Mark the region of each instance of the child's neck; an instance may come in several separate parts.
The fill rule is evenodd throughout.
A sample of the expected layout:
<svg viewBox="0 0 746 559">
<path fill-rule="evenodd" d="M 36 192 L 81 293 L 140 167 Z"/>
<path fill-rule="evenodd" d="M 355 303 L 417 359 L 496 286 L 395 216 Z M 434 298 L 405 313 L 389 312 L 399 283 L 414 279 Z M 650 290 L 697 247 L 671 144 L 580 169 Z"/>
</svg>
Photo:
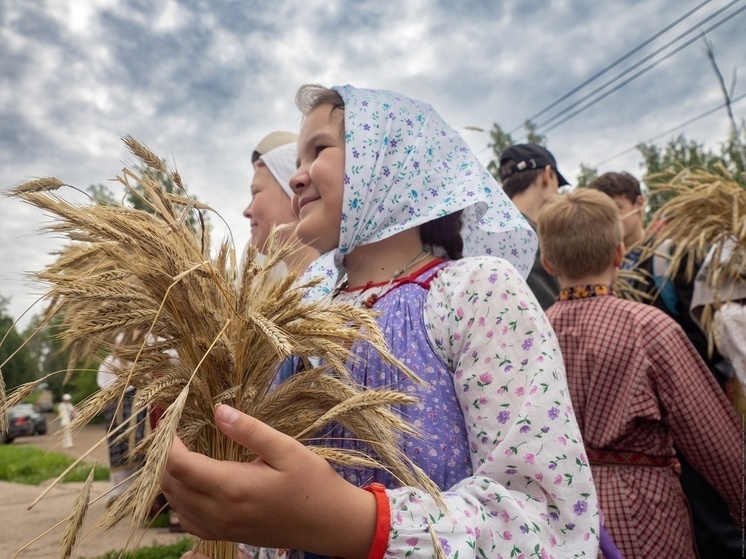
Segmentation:
<svg viewBox="0 0 746 559">
<path fill-rule="evenodd" d="M 390 281 L 398 274 L 404 277 L 421 268 L 434 260 L 434 256 L 425 252 L 418 228 L 414 228 L 403 232 L 378 242 L 357 247 L 345 257 L 345 266 L 347 274 L 347 281 L 350 288 L 360 287 L 370 283 L 375 284 Z"/>
<path fill-rule="evenodd" d="M 618 272 L 617 267 L 610 267 L 598 274 L 583 276 L 579 278 L 571 278 L 560 276 L 558 276 L 558 280 L 562 289 L 578 286 L 593 285 L 613 285 L 616 280 Z"/>
</svg>

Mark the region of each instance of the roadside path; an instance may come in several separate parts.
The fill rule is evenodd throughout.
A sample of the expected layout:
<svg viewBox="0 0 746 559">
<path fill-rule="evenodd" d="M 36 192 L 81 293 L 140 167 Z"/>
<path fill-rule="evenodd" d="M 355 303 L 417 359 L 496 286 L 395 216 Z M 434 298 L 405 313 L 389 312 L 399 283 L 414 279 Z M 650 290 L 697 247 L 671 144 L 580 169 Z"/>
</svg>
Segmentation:
<svg viewBox="0 0 746 559">
<path fill-rule="evenodd" d="M 41 492 L 44 487 L 10 483 L 0 481 L 0 559 L 12 559 L 19 549 L 57 523 L 67 517 L 84 483 L 72 483 L 60 484 L 30 511 L 26 508 Z M 125 523 L 106 532 L 91 532 L 92 527 L 103 512 L 106 499 L 105 497 L 90 507 L 75 556 L 91 559 L 110 551 L 120 549 L 127 544 L 130 526 Z M 48 413 L 49 432 L 45 436 L 22 437 L 13 441 L 12 445 L 31 446 L 47 451 L 63 452 L 77 458 L 104 437 L 105 425 L 89 425 L 74 436 L 74 448 L 62 450 L 59 437 L 55 435 L 60 423 Z M 17 559 L 56 559 L 59 555 L 65 526 L 60 526 L 19 554 Z M 184 534 L 169 532 L 167 528 L 139 528 L 127 548 L 135 548 L 156 543 L 163 544 L 174 543 L 182 538 Z M 85 460 L 108 466 L 108 453 L 103 443 L 101 451 L 96 450 Z M 91 493 L 92 500 L 104 493 L 110 488 L 109 482 L 94 482 Z"/>
</svg>

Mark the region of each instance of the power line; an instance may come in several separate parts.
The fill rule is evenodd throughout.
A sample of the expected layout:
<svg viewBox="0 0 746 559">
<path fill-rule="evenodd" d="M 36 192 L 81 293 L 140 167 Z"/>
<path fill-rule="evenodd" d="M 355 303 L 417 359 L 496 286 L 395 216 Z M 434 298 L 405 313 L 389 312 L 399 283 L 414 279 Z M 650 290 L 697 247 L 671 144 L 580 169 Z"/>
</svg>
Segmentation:
<svg viewBox="0 0 746 559">
<path fill-rule="evenodd" d="M 558 113 L 544 123 L 537 125 L 537 130 L 545 134 L 563 124 L 623 87 L 682 50 L 700 38 L 700 36 L 695 36 L 666 55 L 638 72 L 608 91 L 571 113 L 566 117 L 548 128 L 541 129 L 543 126 L 565 114 L 570 110 L 597 93 L 632 70 L 639 66 L 638 64 L 619 75 Z M 703 35 L 715 29 L 728 21 L 746 9 L 746 5 L 726 17 L 722 20 L 703 31 Z M 648 60 L 651 57 L 647 57 L 644 61 Z M 735 0 L 732 4 L 741 0 Z"/>
<path fill-rule="evenodd" d="M 712 0 L 706 0 L 655 34 L 651 37 L 610 64 L 567 93 L 527 119 L 532 121 L 544 114 L 586 86 L 591 83 L 616 66 L 649 44 L 660 36 L 674 27 L 686 19 L 711 1 Z M 508 133 L 513 134 L 524 126 L 521 124 Z"/>
<path fill-rule="evenodd" d="M 647 143 L 652 142 L 689 125 L 727 106 L 727 103 L 725 102 L 701 114 L 644 141 L 640 142 L 634 146 L 607 158 L 591 166 L 591 167 L 596 168 L 617 158 L 632 152 L 635 151 L 640 143 Z M 730 100 L 731 104 L 733 104 L 743 99 L 746 99 L 746 94 L 743 94 Z"/>
<path fill-rule="evenodd" d="M 741 0 L 732 0 L 729 4 L 723 7 L 711 14 L 695 25 L 686 30 L 664 45 L 635 63 L 578 100 L 574 102 L 549 118 L 544 122 L 536 126 L 540 128 L 549 124 L 601 91 L 616 81 L 638 68 L 644 63 L 653 58 L 667 49 L 677 42 L 696 30 L 703 24 L 716 17 Z M 669 53 L 663 60 L 672 55 Z M 721 24 L 727 20 L 727 18 L 719 23 Z M 731 17 L 736 14 L 732 14 Z"/>
</svg>

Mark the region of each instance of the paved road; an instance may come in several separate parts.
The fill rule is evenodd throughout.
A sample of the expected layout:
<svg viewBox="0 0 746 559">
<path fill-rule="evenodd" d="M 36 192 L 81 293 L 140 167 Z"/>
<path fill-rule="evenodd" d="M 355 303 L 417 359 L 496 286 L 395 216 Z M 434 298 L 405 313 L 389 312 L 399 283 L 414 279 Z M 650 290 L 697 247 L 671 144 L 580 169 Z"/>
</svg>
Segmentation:
<svg viewBox="0 0 746 559">
<path fill-rule="evenodd" d="M 19 549 L 65 518 L 70 512 L 83 484 L 79 483 L 58 485 L 39 503 L 31 511 L 27 510 L 28 505 L 42 492 L 44 486 L 32 486 L 0 482 L 0 559 L 11 559 Z M 127 524 L 119 526 L 105 533 L 90 531 L 96 519 L 103 513 L 105 497 L 90 507 L 87 521 L 81 534 L 85 534 L 77 549 L 76 556 L 91 559 L 112 550 L 120 549 L 127 544 L 130 528 Z M 105 431 L 104 425 L 89 425 L 74 436 L 74 447 L 70 449 L 61 449 L 59 436 L 54 435 L 60 425 L 53 415 L 48 415 L 49 433 L 44 436 L 24 437 L 14 440 L 12 445 L 29 446 L 66 453 L 77 458 L 104 438 Z M 58 557 L 64 528 L 58 527 L 18 555 L 18 559 L 54 559 Z M 137 529 L 128 548 L 157 543 L 174 543 L 184 535 L 171 533 L 166 529 Z M 89 455 L 89 459 L 108 466 L 108 457 L 105 444 L 101 444 L 101 450 L 96 450 Z M 110 488 L 109 482 L 95 482 L 91 494 L 92 498 L 98 497 Z"/>
</svg>

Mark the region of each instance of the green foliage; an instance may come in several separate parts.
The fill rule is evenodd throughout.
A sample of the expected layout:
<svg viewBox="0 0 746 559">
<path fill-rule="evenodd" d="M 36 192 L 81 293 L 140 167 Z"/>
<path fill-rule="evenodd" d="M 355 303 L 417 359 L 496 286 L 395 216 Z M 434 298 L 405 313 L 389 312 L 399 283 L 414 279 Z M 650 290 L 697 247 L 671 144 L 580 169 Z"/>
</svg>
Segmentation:
<svg viewBox="0 0 746 559">
<path fill-rule="evenodd" d="M 663 149 L 653 144 L 640 143 L 636 147 L 643 158 L 643 166 L 646 176 L 666 172 L 676 173 L 685 168 L 708 168 L 720 158 L 710 151 L 704 149 L 704 145 L 693 140 L 686 139 L 682 134 L 668 142 Z"/>
<path fill-rule="evenodd" d="M 64 454 L 53 452 L 48 452 L 35 448 L 10 444 L 0 446 L 0 480 L 9 482 L 36 485 L 46 480 L 55 478 L 74 462 L 73 458 Z M 84 482 L 90 472 L 91 464 L 80 463 L 62 481 L 67 482 Z M 105 481 L 109 479 L 109 469 L 103 466 L 95 465 L 94 481 Z"/>
<path fill-rule="evenodd" d="M 726 142 L 721 145 L 721 152 L 727 169 L 742 185 L 746 186 L 746 120 L 742 122 L 740 129 L 732 130 Z"/>
<path fill-rule="evenodd" d="M 652 189 L 648 200 L 649 214 L 653 214 L 668 200 L 675 195 L 672 191 L 658 191 L 655 187 L 660 184 L 664 184 L 673 176 L 684 169 L 704 169 L 712 171 L 718 166 L 722 166 L 734 176 L 736 180 L 746 187 L 746 176 L 744 172 L 745 164 L 742 143 L 736 134 L 731 133 L 727 141 L 721 145 L 721 151 L 719 155 L 710 150 L 705 149 L 704 145 L 681 135 L 669 141 L 665 146 L 661 147 L 651 143 L 641 143 L 636 146 L 643 159 L 641 166 L 644 170 L 644 182 Z M 741 136 L 746 135 L 746 125 L 738 132 Z"/>
<path fill-rule="evenodd" d="M 490 137 L 491 141 L 488 145 L 492 149 L 493 157 L 487 165 L 487 169 L 499 182 L 499 166 L 500 156 L 507 147 L 516 143 L 531 143 L 545 146 L 547 138 L 537 132 L 537 125 L 528 120 L 523 124 L 526 131 L 525 140 L 518 141 L 514 140 L 511 134 L 504 131 L 496 122 L 490 131 Z"/>
<path fill-rule="evenodd" d="M 69 360 L 69 352 L 64 346 L 61 327 L 62 321 L 62 315 L 58 314 L 44 326 L 40 328 L 41 320 L 38 316 L 33 317 L 29 325 L 24 332 L 24 337 L 29 339 L 27 346 L 40 371 L 39 377 L 54 373 L 46 381 L 54 396 L 54 401 L 59 401 L 64 393 L 70 393 L 74 402 L 78 403 L 99 389 L 95 380 L 99 361 L 96 356 L 91 356 L 91 360 L 74 364 L 75 369 L 67 384 L 63 383 Z"/>
<path fill-rule="evenodd" d="M 64 387 L 64 391 L 70 394 L 73 403 L 77 404 L 81 402 L 85 399 L 99 390 L 97 382 L 97 369 L 89 369 L 80 369 L 72 374 L 68 382 Z"/>
<path fill-rule="evenodd" d="M 36 379 L 39 371 L 38 364 L 27 347 L 23 347 L 23 338 L 14 325 L 14 319 L 7 314 L 7 306 L 10 300 L 0 295 L 0 339 L 2 343 L 0 347 L 0 365 L 5 363 L 2 367 L 2 375 L 7 389 L 11 389 L 19 385 Z"/>
<path fill-rule="evenodd" d="M 598 177 L 598 173 L 597 169 L 587 166 L 581 162 L 580 171 L 577 178 L 575 187 L 580 188 L 584 188 L 588 186 L 588 184 Z"/>
<path fill-rule="evenodd" d="M 547 140 L 546 136 L 537 132 L 537 125 L 529 120 L 525 120 L 524 127 L 526 131 L 526 142 L 539 145 L 546 146 Z"/>
<path fill-rule="evenodd" d="M 173 544 L 156 544 L 152 546 L 145 547 L 141 547 L 136 550 L 122 554 L 120 551 L 111 551 L 94 559 L 179 559 L 183 554 L 192 549 L 194 543 L 192 537 L 186 537 Z"/>
<path fill-rule="evenodd" d="M 92 184 L 86 189 L 89 193 L 99 204 L 111 206 L 119 204 L 118 203 L 110 189 L 106 186 L 102 184 Z"/>
</svg>

